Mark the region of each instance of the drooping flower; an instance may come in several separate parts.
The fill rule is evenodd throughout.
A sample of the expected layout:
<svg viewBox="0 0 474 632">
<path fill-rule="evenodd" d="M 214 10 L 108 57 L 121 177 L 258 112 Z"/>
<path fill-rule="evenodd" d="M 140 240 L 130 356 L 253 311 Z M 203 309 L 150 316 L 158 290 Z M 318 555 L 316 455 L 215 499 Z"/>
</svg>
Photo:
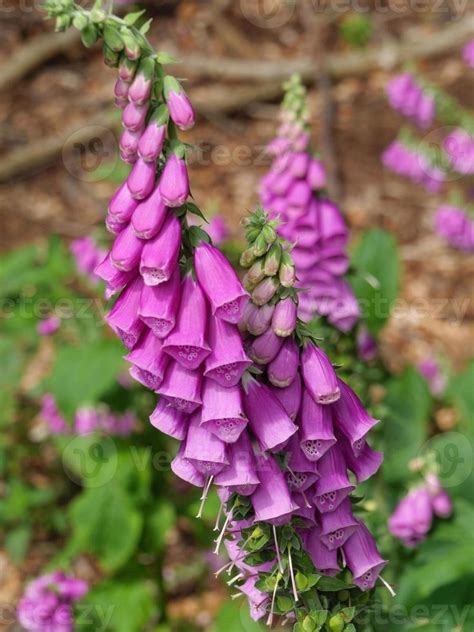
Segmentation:
<svg viewBox="0 0 474 632">
<path fill-rule="evenodd" d="M 474 252 L 474 221 L 469 217 L 464 209 L 452 206 L 444 205 L 437 210 L 435 217 L 435 227 L 436 231 L 447 243 L 455 248 L 468 252 Z"/>
<path fill-rule="evenodd" d="M 37 331 L 40 336 L 47 336 L 51 335 L 57 331 L 61 325 L 61 321 L 58 317 L 53 315 L 39 321 L 37 327 Z"/>
<path fill-rule="evenodd" d="M 415 546 L 425 539 L 432 525 L 432 516 L 433 512 L 431 506 L 430 495 L 426 487 L 422 486 L 413 490 L 403 499 L 402 499 L 389 519 L 389 531 L 396 537 L 403 541 L 406 546 L 411 548 Z"/>
<path fill-rule="evenodd" d="M 386 566 L 387 562 L 381 558 L 372 535 L 365 525 L 362 521 L 359 521 L 359 526 L 352 535 L 342 547 L 349 567 L 353 575 L 353 581 L 361 590 L 366 591 L 373 588 L 379 576 L 381 571 Z"/>
</svg>

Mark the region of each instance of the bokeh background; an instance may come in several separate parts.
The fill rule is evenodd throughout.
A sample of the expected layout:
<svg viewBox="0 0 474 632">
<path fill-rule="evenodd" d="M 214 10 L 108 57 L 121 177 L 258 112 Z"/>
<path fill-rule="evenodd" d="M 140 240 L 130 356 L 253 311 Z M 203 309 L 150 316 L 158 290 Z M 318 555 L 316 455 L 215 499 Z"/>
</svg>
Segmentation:
<svg viewBox="0 0 474 632">
<path fill-rule="evenodd" d="M 2 315 L 0 345 L 1 378 L 0 421 L 0 630 L 18 630 L 14 609 L 26 581 L 51 565 L 66 565 L 98 587 L 93 604 L 114 604 L 110 627 L 100 627 L 96 620 L 87 629 L 133 632 L 137 630 L 255 630 L 240 607 L 229 602 L 226 585 L 213 578 L 214 561 L 209 553 L 216 502 L 210 502 L 204 522 L 194 520 L 196 496 L 171 479 L 159 456 L 169 450 L 145 424 L 154 403 L 148 393 L 115 380 L 123 369 L 120 349 L 102 324 L 103 305 L 98 291 L 76 272 L 68 247 L 73 240 L 92 234 L 104 245 L 108 242 L 102 227 L 108 200 L 126 172 L 116 152 L 119 117 L 110 104 L 115 76 L 103 63 L 100 48 L 83 49 L 77 32 L 53 33 L 36 0 L 4 0 L 0 7 L 0 234 Z M 435 441 L 444 434 L 443 447 L 454 445 L 462 461 L 449 489 L 461 502 L 452 534 L 443 533 L 419 557 L 395 548 L 396 564 L 412 575 L 401 601 L 409 608 L 428 603 L 430 610 L 416 622 L 380 621 L 376 629 L 473 630 L 474 621 L 450 616 L 433 623 L 433 604 L 465 604 L 474 577 L 467 561 L 474 551 L 472 537 L 465 548 L 442 548 L 472 534 L 472 436 L 474 331 L 473 256 L 450 247 L 433 229 L 433 217 L 447 190 L 436 196 L 386 170 L 379 159 L 404 122 L 388 105 L 385 90 L 388 80 L 408 64 L 460 102 L 468 112 L 474 108 L 474 73 L 461 58 L 462 45 L 474 36 L 474 8 L 469 2 L 361 1 L 155 0 L 138 5 L 115 2 L 116 11 L 141 6 L 154 21 L 148 38 L 158 47 L 182 61 L 175 68 L 196 108 L 199 121 L 185 139 L 194 145 L 190 170 L 193 196 L 204 211 L 222 215 L 229 226 L 228 253 L 234 252 L 241 236 L 239 222 L 258 201 L 258 181 L 270 166 L 263 149 L 275 134 L 282 82 L 298 71 L 308 88 L 313 141 L 328 169 L 330 192 L 347 216 L 355 249 L 363 232 L 379 227 L 395 238 L 400 264 L 397 298 L 379 336 L 381 370 L 374 373 L 377 402 L 387 389 L 398 403 L 398 453 L 389 460 L 399 474 L 389 475 L 388 512 L 402 493 L 410 476 L 409 462 L 430 442 L 449 460 Z M 98 403 L 122 413 L 132 409 L 137 417 L 131 452 L 124 438 L 105 438 L 98 446 L 50 434 L 39 413 L 41 396 L 53 391 L 67 419 L 84 403 Z M 414 366 L 429 355 L 438 357 L 451 382 L 445 399 L 432 399 Z M 59 309 L 62 322 L 59 338 L 37 336 L 37 322 Z M 449 127 L 439 124 L 420 135 L 420 142 L 436 148 Z M 448 182 L 447 189 L 462 187 L 472 197 L 474 184 L 466 177 Z M 382 251 L 378 265 L 387 263 Z"/>
</svg>

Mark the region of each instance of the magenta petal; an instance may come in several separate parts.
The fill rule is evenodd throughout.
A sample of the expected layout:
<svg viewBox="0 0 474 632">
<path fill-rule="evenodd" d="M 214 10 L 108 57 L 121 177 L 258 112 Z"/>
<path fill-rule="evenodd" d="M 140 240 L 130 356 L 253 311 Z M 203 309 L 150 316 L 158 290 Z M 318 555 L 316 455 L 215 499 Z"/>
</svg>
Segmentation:
<svg viewBox="0 0 474 632">
<path fill-rule="evenodd" d="M 238 384 L 243 373 L 252 363 L 245 353 L 240 335 L 237 327 L 218 318 L 210 317 L 209 322 L 209 344 L 211 351 L 205 362 L 205 370 L 204 375 L 216 381 L 222 386 L 231 387 Z"/>
<path fill-rule="evenodd" d="M 195 411 L 201 404 L 201 372 L 188 370 L 178 363 L 170 362 L 163 381 L 158 392 L 169 401 L 174 407 L 183 412 L 189 414 Z"/>
<path fill-rule="evenodd" d="M 254 379 L 250 378 L 246 386 L 243 399 L 245 411 L 249 420 L 252 430 L 257 439 L 262 450 L 265 451 L 270 450 L 277 451 L 286 444 L 289 438 L 297 431 L 297 427 L 293 423 L 278 400 L 267 386 L 258 382 Z"/>
<path fill-rule="evenodd" d="M 283 339 L 275 334 L 272 328 L 268 328 L 263 334 L 253 340 L 252 344 L 249 350 L 250 357 L 256 362 L 260 364 L 267 364 L 273 360 L 277 355 L 283 343 Z"/>
<path fill-rule="evenodd" d="M 105 318 L 109 325 L 122 340 L 125 346 L 130 349 L 134 347 L 138 340 L 141 333 L 145 326 L 138 316 L 138 310 L 143 283 L 141 278 L 138 277 L 128 285 Z"/>
<path fill-rule="evenodd" d="M 178 207 L 185 203 L 189 193 L 189 183 L 187 169 L 185 161 L 172 154 L 167 160 L 160 177 L 159 186 L 160 194 L 166 205 L 172 208 Z"/>
<path fill-rule="evenodd" d="M 166 136 L 167 126 L 165 125 L 159 125 L 156 121 L 152 120 L 147 126 L 140 139 L 138 145 L 138 155 L 144 160 L 150 162 L 155 162 L 160 156 Z"/>
<path fill-rule="evenodd" d="M 205 297 L 199 285 L 188 275 L 181 284 L 181 302 L 174 329 L 166 339 L 163 344 L 164 351 L 185 367 L 189 369 L 196 369 L 210 353 L 211 349 L 206 341 L 207 317 L 207 305 Z"/>
<path fill-rule="evenodd" d="M 347 564 L 353 575 L 353 582 L 363 591 L 369 590 L 373 588 L 381 571 L 388 562 L 382 559 L 378 551 L 373 537 L 365 525 L 359 521 L 359 527 L 343 546 L 343 549 Z"/>
<path fill-rule="evenodd" d="M 175 91 L 171 90 L 167 96 L 166 99 L 171 118 L 180 130 L 187 130 L 193 127 L 195 122 L 195 117 L 193 109 L 189 100 L 184 91 L 178 93 Z"/>
<path fill-rule="evenodd" d="M 348 235 L 348 231 L 346 223 L 342 214 L 338 207 L 334 203 L 327 199 L 319 200 L 318 206 L 319 214 L 319 225 L 322 238 L 326 244 L 335 238 L 342 238 L 347 241 Z"/>
<path fill-rule="evenodd" d="M 275 386 L 282 388 L 289 386 L 295 378 L 298 370 L 299 358 L 299 351 L 294 338 L 290 337 L 285 339 L 278 353 L 268 366 L 267 371 L 269 381 Z"/>
<path fill-rule="evenodd" d="M 349 441 L 342 435 L 338 434 L 338 444 L 341 448 L 348 468 L 354 473 L 359 483 L 367 480 L 377 472 L 383 461 L 384 456 L 382 452 L 378 452 L 374 450 L 366 443 L 358 456 L 355 456 Z"/>
<path fill-rule="evenodd" d="M 126 182 L 124 182 L 117 190 L 114 194 L 109 204 L 108 211 L 114 220 L 121 223 L 128 222 L 131 218 L 138 204 L 137 200 L 133 198 Z"/>
<path fill-rule="evenodd" d="M 121 232 L 116 238 L 111 250 L 111 259 L 114 266 L 118 269 L 126 272 L 133 270 L 138 267 L 143 249 L 144 242 L 136 236 L 131 225 L 129 224 L 126 229 Z"/>
<path fill-rule="evenodd" d="M 204 475 L 196 469 L 196 468 L 189 460 L 184 457 L 185 444 L 182 444 L 175 458 L 171 463 L 171 469 L 175 475 L 192 485 L 203 488 L 206 483 L 206 479 Z"/>
<path fill-rule="evenodd" d="M 180 301 L 180 274 L 177 267 L 169 280 L 157 286 L 150 286 L 144 285 L 142 290 L 138 313 L 140 318 L 153 332 L 158 338 L 166 338 L 175 325 L 175 320 Z"/>
<path fill-rule="evenodd" d="M 321 540 L 330 550 L 339 548 L 345 544 L 349 537 L 355 532 L 358 527 L 358 523 L 354 517 L 352 512 L 350 500 L 346 498 L 334 511 L 321 514 Z"/>
<path fill-rule="evenodd" d="M 129 103 L 125 108 L 122 116 L 122 120 L 124 127 L 132 131 L 136 131 L 140 129 L 144 126 L 145 121 L 148 110 L 148 104 L 141 105 L 133 103 Z"/>
<path fill-rule="evenodd" d="M 302 405 L 299 420 L 300 428 L 299 434 L 301 449 L 307 458 L 312 461 L 316 461 L 322 457 L 336 442 L 336 438 L 333 431 L 332 412 L 331 407 L 319 404 L 315 402 L 307 390 L 304 390 L 302 398 Z"/>
<path fill-rule="evenodd" d="M 324 404 L 330 404 L 338 400 L 340 396 L 340 389 L 335 372 L 326 354 L 312 343 L 307 343 L 305 346 L 301 355 L 302 369 L 302 373 L 306 388 L 317 403 Z"/>
<path fill-rule="evenodd" d="M 195 268 L 198 281 L 211 304 L 212 314 L 225 321 L 236 324 L 240 321 L 248 296 L 226 257 L 216 248 L 202 241 L 195 250 Z"/>
<path fill-rule="evenodd" d="M 240 385 L 229 387 L 223 386 L 217 382 L 211 379 L 204 379 L 202 395 L 202 409 L 201 424 L 210 432 L 226 443 L 235 443 L 245 428 L 248 422 L 243 409 Z"/>
<path fill-rule="evenodd" d="M 177 265 L 181 243 L 181 226 L 179 221 L 174 214 L 170 213 L 167 217 L 160 232 L 152 239 L 146 241 L 142 253 L 140 265 L 140 272 L 146 285 L 152 286 L 161 284 L 169 280 Z"/>
<path fill-rule="evenodd" d="M 269 327 L 275 310 L 275 306 L 268 303 L 260 307 L 256 305 L 251 301 L 249 301 L 246 306 L 247 320 L 247 329 L 252 335 L 259 336 L 263 334 Z"/>
<path fill-rule="evenodd" d="M 150 417 L 150 421 L 153 426 L 162 432 L 182 442 L 186 437 L 188 426 L 188 417 L 169 404 L 164 398 L 160 398 L 155 409 Z"/>
<path fill-rule="evenodd" d="M 112 297 L 112 296 L 126 287 L 128 283 L 132 281 L 137 275 L 137 271 L 133 270 L 126 272 L 118 270 L 113 264 L 109 253 L 98 266 L 94 270 L 95 275 L 104 280 L 107 284 L 106 295 L 107 300 Z"/>
<path fill-rule="evenodd" d="M 157 235 L 161 229 L 166 218 L 168 210 L 161 199 L 157 186 L 152 194 L 145 200 L 139 203 L 134 212 L 131 221 L 136 236 L 142 239 L 151 239 Z"/>
<path fill-rule="evenodd" d="M 189 460 L 199 472 L 206 476 L 214 476 L 223 470 L 229 463 L 226 450 L 226 444 L 214 435 L 201 426 L 201 420 L 200 413 L 196 413 L 191 418 L 188 430 L 184 453 L 185 458 Z"/>
<path fill-rule="evenodd" d="M 406 497 L 402 499 L 389 519 L 388 525 L 390 533 L 401 540 L 409 547 L 413 547 L 425 538 L 430 529 L 432 524 L 433 512 L 430 495 L 426 487 L 419 487 L 412 490 Z"/>
<path fill-rule="evenodd" d="M 348 477 L 345 463 L 342 455 L 337 446 L 335 444 L 318 462 L 318 468 L 320 475 L 320 479 L 316 482 L 314 501 L 318 510 L 322 513 L 334 511 L 355 487 L 351 483 Z"/>
<path fill-rule="evenodd" d="M 156 172 L 156 167 L 155 163 L 147 162 L 140 158 L 135 164 L 127 180 L 128 187 L 132 195 L 135 199 L 142 200 L 148 197 L 153 190 L 155 182 Z"/>
<path fill-rule="evenodd" d="M 297 311 L 297 305 L 291 297 L 287 297 L 277 303 L 272 318 L 272 329 L 279 337 L 287 337 L 291 335 L 296 327 Z"/>
<path fill-rule="evenodd" d="M 295 421 L 299 412 L 300 408 L 302 393 L 301 376 L 297 373 L 292 383 L 287 388 L 274 387 L 270 387 L 272 392 L 277 398 L 289 416 L 292 421 Z"/>
<path fill-rule="evenodd" d="M 129 373 L 137 380 L 152 390 L 157 391 L 163 379 L 165 371 L 169 361 L 169 357 L 163 351 L 161 341 L 153 334 L 152 330 L 147 328 L 142 334 L 138 342 L 130 353 L 124 358 L 133 365 Z"/>
<path fill-rule="evenodd" d="M 277 526 L 284 524 L 290 520 L 292 514 L 298 507 L 293 501 L 283 474 L 274 458 L 270 456 L 261 455 L 257 457 L 257 473 L 261 483 L 251 497 L 251 501 L 255 512 L 255 522 L 262 521 L 268 522 Z"/>
<path fill-rule="evenodd" d="M 325 575 L 332 576 L 336 575 L 341 571 L 338 562 L 337 550 L 329 550 L 322 542 L 320 537 L 321 531 L 320 527 L 315 527 L 312 529 L 305 532 L 304 543 L 304 547 L 318 571 Z"/>
<path fill-rule="evenodd" d="M 316 464 L 308 460 L 300 450 L 298 435 L 293 435 L 286 447 L 286 451 L 288 455 L 288 461 L 286 477 L 289 489 L 293 492 L 303 492 L 309 489 L 319 479 L 319 473 Z"/>
<path fill-rule="evenodd" d="M 346 384 L 342 380 L 338 380 L 340 385 L 341 397 L 335 404 L 333 408 L 334 414 L 335 425 L 346 437 L 349 441 L 356 457 L 360 455 L 365 445 L 365 437 L 369 431 L 378 421 L 370 416 L 353 390 Z"/>
<path fill-rule="evenodd" d="M 253 494 L 260 482 L 256 470 L 256 464 L 251 443 L 247 433 L 243 432 L 237 440 L 227 447 L 228 453 L 229 465 L 217 475 L 214 481 L 216 485 L 229 488 L 230 491 L 247 496 Z"/>
</svg>

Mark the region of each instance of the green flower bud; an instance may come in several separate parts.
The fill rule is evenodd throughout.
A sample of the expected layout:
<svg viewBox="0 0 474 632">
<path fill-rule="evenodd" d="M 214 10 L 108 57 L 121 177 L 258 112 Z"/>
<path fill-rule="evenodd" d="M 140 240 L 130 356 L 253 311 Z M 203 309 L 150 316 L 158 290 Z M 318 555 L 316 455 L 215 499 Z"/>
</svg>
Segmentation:
<svg viewBox="0 0 474 632">
<path fill-rule="evenodd" d="M 137 61 L 128 59 L 128 57 L 124 54 L 120 57 L 119 70 L 119 77 L 124 81 L 130 83 L 132 82 L 135 76 L 137 69 L 138 65 Z"/>
<path fill-rule="evenodd" d="M 251 283 L 255 286 L 262 280 L 265 278 L 264 263 L 264 259 L 259 259 L 253 264 L 249 270 L 246 275 Z"/>
<path fill-rule="evenodd" d="M 255 288 L 252 293 L 252 300 L 256 305 L 261 306 L 267 303 L 272 299 L 279 287 L 279 283 L 276 277 L 266 277 Z"/>
<path fill-rule="evenodd" d="M 104 63 L 108 66 L 113 68 L 118 67 L 120 59 L 120 54 L 112 50 L 104 43 L 103 50 Z"/>
<path fill-rule="evenodd" d="M 276 275 L 279 269 L 282 253 L 282 249 L 279 243 L 274 243 L 271 247 L 267 254 L 265 258 L 265 262 L 264 267 L 265 275 L 270 276 Z"/>
<path fill-rule="evenodd" d="M 106 17 L 106 14 L 101 9 L 97 8 L 93 8 L 91 11 L 90 15 L 91 19 L 94 23 L 98 24 L 104 21 Z"/>
<path fill-rule="evenodd" d="M 98 38 L 98 32 L 95 26 L 89 23 L 81 32 L 81 38 L 82 42 L 86 48 L 93 46 L 96 42 Z"/>
<path fill-rule="evenodd" d="M 267 243 L 262 234 L 260 234 L 255 241 L 253 245 L 253 250 L 255 257 L 259 257 L 265 254 L 267 250 Z"/>
<path fill-rule="evenodd" d="M 287 251 L 283 251 L 282 254 L 280 267 L 279 271 L 279 275 L 280 283 L 285 287 L 292 287 L 296 281 L 295 268 L 294 263 L 291 257 Z"/>
<path fill-rule="evenodd" d="M 275 240 L 277 236 L 277 234 L 274 228 L 268 224 L 266 224 L 262 230 L 262 235 L 265 240 L 267 244 L 272 244 Z"/>
<path fill-rule="evenodd" d="M 242 284 L 244 288 L 247 292 L 252 292 L 256 285 L 251 279 L 250 280 L 247 272 L 242 279 Z"/>
<path fill-rule="evenodd" d="M 259 235 L 260 235 L 261 229 L 259 226 L 252 226 L 247 229 L 245 235 L 246 233 L 246 238 L 249 243 L 250 243 L 256 240 Z"/>
<path fill-rule="evenodd" d="M 124 43 L 116 26 L 113 24 L 106 22 L 104 27 L 103 34 L 104 41 L 108 47 L 112 50 L 116 52 L 121 52 L 124 48 Z"/>
<path fill-rule="evenodd" d="M 329 619 L 328 623 L 328 627 L 331 632 L 343 632 L 345 626 L 345 622 L 343 616 L 340 614 L 336 614 Z"/>
<path fill-rule="evenodd" d="M 240 258 L 240 263 L 241 267 L 245 268 L 249 268 L 254 262 L 255 260 L 255 256 L 252 248 L 247 248 L 242 254 Z"/>
<path fill-rule="evenodd" d="M 122 39 L 125 47 L 125 53 L 127 57 L 131 60 L 137 60 L 141 55 L 141 49 L 140 45 L 136 39 L 128 29 L 123 28 L 120 33 Z"/>
<path fill-rule="evenodd" d="M 58 32 L 67 30 L 71 25 L 72 21 L 70 16 L 66 15 L 61 15 L 57 17 L 55 25 L 55 30 Z"/>
<path fill-rule="evenodd" d="M 76 29 L 81 31 L 87 26 L 88 22 L 87 16 L 83 14 L 77 14 L 73 19 L 73 25 Z"/>
</svg>

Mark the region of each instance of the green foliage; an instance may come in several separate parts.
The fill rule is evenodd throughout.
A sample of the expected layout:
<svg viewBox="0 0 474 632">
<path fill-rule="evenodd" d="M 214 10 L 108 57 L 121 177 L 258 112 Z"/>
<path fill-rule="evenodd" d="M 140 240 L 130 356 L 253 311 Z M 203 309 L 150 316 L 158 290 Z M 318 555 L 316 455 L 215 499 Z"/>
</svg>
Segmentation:
<svg viewBox="0 0 474 632">
<path fill-rule="evenodd" d="M 414 368 L 408 367 L 400 376 L 390 379 L 387 385 L 387 394 L 385 402 L 389 412 L 382 429 L 386 448 L 384 467 L 384 478 L 390 482 L 402 482 L 407 479 L 409 473 L 408 464 L 410 460 L 420 454 L 426 437 L 427 426 L 431 412 L 432 402 L 431 396 L 426 382 Z"/>
<path fill-rule="evenodd" d="M 224 604 L 217 615 L 216 620 L 211 632 L 261 632 L 266 628 L 255 622 L 250 618 L 248 605 L 245 601 L 239 600 L 232 602 L 230 601 Z"/>
<path fill-rule="evenodd" d="M 363 47 L 367 45 L 372 35 L 373 29 L 372 21 L 370 16 L 357 13 L 353 13 L 345 17 L 340 25 L 339 29 L 341 37 L 349 44 L 354 47 Z"/>
<path fill-rule="evenodd" d="M 370 332 L 374 334 L 378 333 L 389 317 L 398 293 L 400 266 L 398 251 L 394 237 L 381 229 L 371 229 L 364 234 L 353 252 L 352 259 L 355 275 L 351 280 L 352 286 L 361 307 L 363 317 Z"/>
</svg>

